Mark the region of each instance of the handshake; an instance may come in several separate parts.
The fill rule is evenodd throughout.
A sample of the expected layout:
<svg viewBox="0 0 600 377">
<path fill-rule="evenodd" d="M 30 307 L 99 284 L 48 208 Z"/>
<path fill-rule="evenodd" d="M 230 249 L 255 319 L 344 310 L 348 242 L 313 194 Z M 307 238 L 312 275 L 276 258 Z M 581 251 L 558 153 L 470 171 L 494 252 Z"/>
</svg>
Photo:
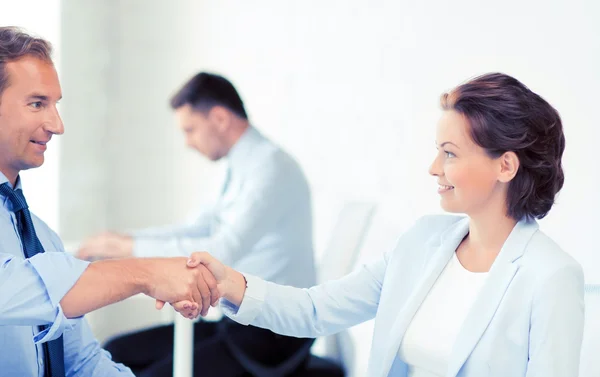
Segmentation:
<svg viewBox="0 0 600 377">
<path fill-rule="evenodd" d="M 186 318 L 194 319 L 200 315 L 205 316 L 211 306 L 216 306 L 219 299 L 223 297 L 238 305 L 241 303 L 245 289 L 245 280 L 242 274 L 223 264 L 206 252 L 195 252 L 188 258 L 160 258 L 150 259 L 146 261 L 157 267 L 150 270 L 161 271 L 148 277 L 143 293 L 156 299 L 156 308 L 160 310 L 166 303 L 170 303 L 176 311 Z"/>
<path fill-rule="evenodd" d="M 219 299 L 224 298 L 237 305 L 241 304 L 246 287 L 245 280 L 242 274 L 223 264 L 206 252 L 195 252 L 188 257 L 132 258 L 133 240 L 130 236 L 108 232 L 89 239 L 83 244 L 76 255 L 79 259 L 96 260 L 108 269 L 103 271 L 121 271 L 122 276 L 117 276 L 117 280 L 133 282 L 131 290 L 124 288 L 111 298 L 94 300 L 86 307 L 81 308 L 81 298 L 91 299 L 86 295 L 74 295 L 70 302 L 78 309 L 69 314 L 75 316 L 82 315 L 90 311 L 138 293 L 143 293 L 156 299 L 156 307 L 160 310 L 167 302 L 184 317 L 192 319 L 200 315 L 205 316 L 211 306 L 216 306 Z M 91 280 L 90 286 L 95 286 L 99 280 Z M 99 279 L 103 279 L 103 272 L 99 272 Z M 90 290 L 82 289 L 86 294 Z"/>
</svg>

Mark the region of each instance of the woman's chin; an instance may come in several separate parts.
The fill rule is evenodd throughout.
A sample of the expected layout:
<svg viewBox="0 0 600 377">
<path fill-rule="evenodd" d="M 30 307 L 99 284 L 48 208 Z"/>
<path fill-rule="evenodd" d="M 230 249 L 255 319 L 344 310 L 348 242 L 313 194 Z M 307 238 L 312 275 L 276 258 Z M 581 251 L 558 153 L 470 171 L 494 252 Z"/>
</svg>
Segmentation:
<svg viewBox="0 0 600 377">
<path fill-rule="evenodd" d="M 440 205 L 443 210 L 450 213 L 463 213 L 465 212 L 454 203 L 452 203 L 448 200 L 444 198 L 443 197 L 440 201 Z"/>
</svg>

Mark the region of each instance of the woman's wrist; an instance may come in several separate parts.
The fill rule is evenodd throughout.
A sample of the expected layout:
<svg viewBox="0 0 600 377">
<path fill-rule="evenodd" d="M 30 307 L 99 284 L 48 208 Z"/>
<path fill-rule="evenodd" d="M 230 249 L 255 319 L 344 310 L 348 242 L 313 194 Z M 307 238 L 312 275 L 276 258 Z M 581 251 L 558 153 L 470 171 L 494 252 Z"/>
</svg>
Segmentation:
<svg viewBox="0 0 600 377">
<path fill-rule="evenodd" d="M 226 283 L 226 287 L 223 293 L 222 297 L 229 301 L 236 306 L 240 306 L 243 300 L 245 292 L 247 287 L 247 283 L 245 277 L 239 272 L 227 266 Z"/>
</svg>

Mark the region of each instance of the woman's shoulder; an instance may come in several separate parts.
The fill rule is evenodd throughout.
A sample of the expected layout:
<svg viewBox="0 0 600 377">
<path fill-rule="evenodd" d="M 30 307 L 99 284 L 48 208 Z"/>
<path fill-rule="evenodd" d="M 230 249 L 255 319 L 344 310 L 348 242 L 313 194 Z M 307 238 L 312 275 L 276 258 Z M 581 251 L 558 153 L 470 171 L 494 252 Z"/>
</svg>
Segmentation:
<svg viewBox="0 0 600 377">
<path fill-rule="evenodd" d="M 437 244 L 439 243 L 442 235 L 459 227 L 461 222 L 469 221 L 466 216 L 462 216 L 438 214 L 426 215 L 421 217 L 410 227 L 404 232 L 400 236 L 397 241 L 395 250 L 406 250 L 406 246 L 414 246 L 421 245 L 423 246 Z"/>
<path fill-rule="evenodd" d="M 533 235 L 527 244 L 525 252 L 522 258 L 521 264 L 526 265 L 534 266 L 540 278 L 549 277 L 560 271 L 567 269 L 581 271 L 582 269 L 578 261 L 567 252 L 550 237 L 541 230 L 537 230 Z"/>
<path fill-rule="evenodd" d="M 438 237 L 447 231 L 455 227 L 459 223 L 463 221 L 468 221 L 468 217 L 464 216 L 441 214 L 434 214 L 430 215 L 426 215 L 419 218 L 407 232 L 408 233 L 423 235 L 427 237 Z"/>
<path fill-rule="evenodd" d="M 429 214 L 421 217 L 416 221 L 415 226 L 429 227 L 431 231 L 437 229 L 440 230 L 444 230 L 461 221 L 467 219 L 466 216 L 443 214 Z"/>
</svg>

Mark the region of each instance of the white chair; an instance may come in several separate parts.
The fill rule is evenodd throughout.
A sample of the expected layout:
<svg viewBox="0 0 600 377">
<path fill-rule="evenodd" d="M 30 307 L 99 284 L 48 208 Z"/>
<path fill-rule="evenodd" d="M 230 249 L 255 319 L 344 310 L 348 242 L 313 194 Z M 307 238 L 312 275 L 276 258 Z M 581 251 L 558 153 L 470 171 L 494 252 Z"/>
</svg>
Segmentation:
<svg viewBox="0 0 600 377">
<path fill-rule="evenodd" d="M 328 244 L 319 263 L 318 276 L 319 283 L 340 278 L 352 272 L 357 260 L 364 239 L 371 222 L 375 207 L 373 203 L 353 202 L 347 202 L 339 213 L 336 223 L 331 233 Z M 324 358 L 311 357 L 306 367 L 305 375 L 300 372 L 299 376 L 311 376 L 315 373 L 320 376 L 331 375 L 338 375 L 342 373 L 336 365 L 340 366 L 344 371 L 346 376 L 354 375 L 354 348 L 350 334 L 346 330 L 337 334 L 318 339 L 312 349 L 313 353 Z"/>
<path fill-rule="evenodd" d="M 360 252 L 362 244 L 369 228 L 376 207 L 373 203 L 357 202 L 347 202 L 339 213 L 336 223 L 331 233 L 327 247 L 319 264 L 318 275 L 318 282 L 323 282 L 340 278 L 350 273 L 354 268 Z M 353 375 L 354 359 L 354 349 L 351 337 L 347 330 L 318 340 L 314 348 L 319 354 L 340 364 L 344 369 L 347 375 Z"/>
<path fill-rule="evenodd" d="M 585 320 L 584 335 L 581 355 L 580 372 L 579 377 L 596 377 L 600 376 L 600 284 L 593 285 L 589 284 L 585 286 Z"/>
<path fill-rule="evenodd" d="M 333 230 L 318 272 L 318 278 L 319 282 L 336 279 L 350 273 L 354 267 L 364 238 L 370 223 L 375 207 L 373 203 L 347 202 L 342 209 Z M 180 316 L 175 317 L 173 376 L 181 377 L 191 377 L 193 373 L 193 322 Z M 345 368 L 347 375 L 351 371 L 353 363 L 353 348 L 350 336 L 346 331 L 325 338 L 324 355 L 336 361 Z"/>
</svg>

